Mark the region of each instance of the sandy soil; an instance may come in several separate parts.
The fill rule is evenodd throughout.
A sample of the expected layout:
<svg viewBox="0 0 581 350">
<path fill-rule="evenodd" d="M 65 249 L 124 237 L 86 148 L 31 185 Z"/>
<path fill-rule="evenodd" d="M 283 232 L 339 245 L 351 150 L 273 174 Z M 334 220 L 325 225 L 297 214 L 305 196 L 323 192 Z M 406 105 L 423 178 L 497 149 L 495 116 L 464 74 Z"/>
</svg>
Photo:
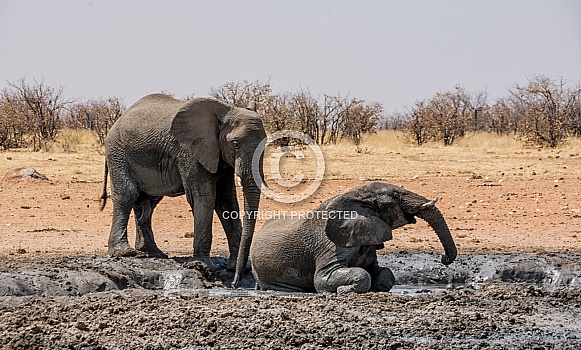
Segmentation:
<svg viewBox="0 0 581 350">
<path fill-rule="evenodd" d="M 457 243 L 460 254 L 485 253 L 581 253 L 581 182 L 577 180 L 542 179 L 516 180 L 432 177 L 411 179 L 385 179 L 391 183 L 400 185 L 430 198 L 440 197 L 439 207 L 445 217 Z M 0 234 L 3 243 L 0 249 L 0 256 L 23 257 L 27 259 L 44 258 L 50 256 L 105 255 L 112 209 L 110 200 L 103 212 L 99 211 L 99 198 L 103 183 L 79 180 L 65 181 L 56 180 L 36 183 L 5 181 L 0 188 Z M 156 210 L 153 223 L 156 241 L 160 248 L 171 256 L 186 256 L 192 253 L 193 218 L 184 196 L 175 198 L 164 198 Z M 422 222 L 395 230 L 393 241 L 387 242 L 385 252 L 404 250 L 415 252 L 442 251 L 434 232 Z M 325 200 L 361 183 L 361 180 L 325 180 L 314 196 L 302 202 L 289 205 L 262 199 L 260 210 L 264 213 L 282 211 L 288 212 L 312 209 Z M 227 254 L 226 238 L 215 216 L 213 253 L 219 255 Z M 130 242 L 135 230 L 130 226 Z M 261 218 L 256 227 L 262 226 Z"/>
</svg>

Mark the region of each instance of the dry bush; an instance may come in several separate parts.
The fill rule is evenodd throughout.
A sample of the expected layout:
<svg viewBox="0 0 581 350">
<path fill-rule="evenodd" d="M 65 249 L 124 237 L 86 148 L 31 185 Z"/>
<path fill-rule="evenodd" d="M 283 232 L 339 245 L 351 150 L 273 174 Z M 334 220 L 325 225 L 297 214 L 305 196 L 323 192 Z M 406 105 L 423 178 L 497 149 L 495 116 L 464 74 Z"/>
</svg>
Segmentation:
<svg viewBox="0 0 581 350">
<path fill-rule="evenodd" d="M 517 111 L 520 117 L 518 125 L 518 132 L 526 142 L 532 145 L 545 146 L 555 148 L 565 143 L 570 133 L 576 133 L 576 127 L 579 123 L 581 107 L 581 86 L 572 86 L 563 80 L 557 81 L 547 76 L 537 75 L 530 79 L 526 86 L 515 85 L 511 92 L 511 98 L 512 108 Z"/>
<path fill-rule="evenodd" d="M 413 137 L 416 144 L 421 145 L 430 141 L 440 141 L 447 146 L 454 144 L 455 141 L 463 137 L 467 131 L 472 120 L 472 127 L 482 122 L 474 124 L 480 111 L 484 108 L 486 97 L 484 93 L 474 95 L 469 93 L 462 87 L 456 86 L 453 91 L 439 92 L 430 99 L 417 102 L 408 113 L 407 117 L 404 118 L 408 120 L 408 129 Z"/>
<path fill-rule="evenodd" d="M 23 113 L 20 117 L 25 118 L 27 128 L 25 132 L 31 136 L 31 143 L 35 151 L 43 149 L 47 151 L 53 142 L 61 127 L 63 116 L 70 101 L 65 99 L 62 87 L 56 89 L 49 86 L 42 80 L 38 81 L 34 79 L 32 84 L 28 84 L 24 78 L 14 83 L 9 83 L 9 87 L 17 97 L 15 101 L 22 104 Z"/>
<path fill-rule="evenodd" d="M 65 125 L 71 129 L 85 129 L 94 131 L 97 137 L 99 144 L 103 145 L 105 141 L 108 132 L 117 119 L 123 114 L 126 108 L 122 98 L 113 96 L 105 99 L 93 99 L 83 102 L 75 102 L 69 109 L 68 115 L 65 119 Z"/>
<path fill-rule="evenodd" d="M 258 102 L 258 111 L 263 117 L 266 130 L 271 133 L 284 130 L 294 130 L 303 132 L 319 144 L 334 144 L 343 139 L 351 140 L 355 145 L 359 146 L 364 136 L 374 131 L 378 128 L 383 117 L 383 106 L 378 103 L 370 103 L 364 100 L 339 95 L 335 96 L 329 95 L 313 96 L 308 88 L 302 89 L 295 92 L 284 92 L 273 94 L 270 83 L 242 81 L 226 83 L 219 87 L 210 89 L 210 95 L 236 106 L 244 107 L 252 100 Z M 281 139 L 276 143 L 282 146 L 289 145 L 290 140 Z M 355 147 L 361 152 L 362 147 Z"/>
</svg>

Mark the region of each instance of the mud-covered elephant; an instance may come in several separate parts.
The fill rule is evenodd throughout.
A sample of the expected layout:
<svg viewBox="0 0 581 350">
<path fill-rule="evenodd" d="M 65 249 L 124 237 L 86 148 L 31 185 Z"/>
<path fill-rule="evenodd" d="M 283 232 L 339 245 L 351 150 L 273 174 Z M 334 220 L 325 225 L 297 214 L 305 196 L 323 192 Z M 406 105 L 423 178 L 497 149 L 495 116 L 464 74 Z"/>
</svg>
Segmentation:
<svg viewBox="0 0 581 350">
<path fill-rule="evenodd" d="M 253 179 L 252 162 L 255 149 L 266 136 L 263 124 L 252 101 L 247 108 L 234 107 L 214 98 L 195 98 L 185 101 L 162 94 L 153 94 L 144 97 L 131 106 L 116 122 L 109 132 L 105 143 L 106 149 L 105 178 L 101 205 L 103 209 L 107 198 L 107 172 L 110 173 L 113 208 L 113 217 L 107 252 L 112 256 L 133 256 L 137 254 L 155 257 L 168 257 L 157 246 L 153 236 L 151 219 L 154 208 L 164 196 L 179 196 L 185 194 L 194 216 L 193 257 L 211 266 L 210 254 L 212 235 L 213 212 L 216 211 L 227 236 L 230 256 L 228 267 L 232 270 L 236 264 L 236 273 L 233 285 L 238 285 L 246 265 L 256 220 L 252 215 L 244 216 L 243 227 L 237 215 L 222 215 L 226 211 L 239 212 L 235 186 L 235 173 L 240 177 L 244 200 L 244 212 L 254 212 L 258 210 L 260 195 L 260 183 Z M 127 226 L 131 211 L 134 211 L 137 231 L 135 249 L 128 244 Z M 261 158 L 255 166 L 262 166 Z"/>
<path fill-rule="evenodd" d="M 391 270 L 378 265 L 376 250 L 383 248 L 383 242 L 392 240 L 392 230 L 407 224 L 416 222 L 415 217 L 423 218 L 436 233 L 444 248 L 445 253 L 440 261 L 447 266 L 455 260 L 457 252 L 453 239 L 443 216 L 435 205 L 436 200 L 431 201 L 422 196 L 400 187 L 380 182 L 371 182 L 354 188 L 323 203 L 316 209 L 303 215 L 288 216 L 267 221 L 255 236 L 251 248 L 252 267 L 258 289 L 269 290 L 311 292 L 363 293 L 369 291 L 389 291 L 396 280 Z"/>
</svg>

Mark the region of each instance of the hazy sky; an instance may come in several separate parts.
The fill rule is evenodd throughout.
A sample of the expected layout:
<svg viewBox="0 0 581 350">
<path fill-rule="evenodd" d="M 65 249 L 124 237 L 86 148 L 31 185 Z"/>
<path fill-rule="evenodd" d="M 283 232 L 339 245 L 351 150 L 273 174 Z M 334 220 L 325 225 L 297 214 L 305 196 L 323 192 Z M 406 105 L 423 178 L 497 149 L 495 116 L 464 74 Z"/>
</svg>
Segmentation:
<svg viewBox="0 0 581 350">
<path fill-rule="evenodd" d="M 172 92 L 179 97 L 189 94 L 208 95 L 209 89 L 229 81 L 270 79 L 275 91 L 293 91 L 301 87 L 310 89 L 313 94 L 341 94 L 383 103 L 387 112 L 410 107 L 418 100 L 431 97 L 435 92 L 449 90 L 457 83 L 472 91 L 487 89 L 491 100 L 504 95 L 514 83 L 526 83 L 528 77 L 539 74 L 576 81 L 581 80 L 581 1 L 490 1 L 164 1 L 2 1 L 0 5 L 0 88 L 22 77 L 43 79 L 51 86 L 63 85 L 66 96 L 72 98 L 119 96 L 129 105 L 145 94 L 162 91 Z"/>
</svg>

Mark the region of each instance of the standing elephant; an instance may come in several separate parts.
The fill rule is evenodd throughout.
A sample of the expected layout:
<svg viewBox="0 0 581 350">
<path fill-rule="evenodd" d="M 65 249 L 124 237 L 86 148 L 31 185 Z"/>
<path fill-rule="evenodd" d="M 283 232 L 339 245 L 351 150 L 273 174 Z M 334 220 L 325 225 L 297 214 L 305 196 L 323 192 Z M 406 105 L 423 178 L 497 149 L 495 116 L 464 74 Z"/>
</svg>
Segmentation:
<svg viewBox="0 0 581 350">
<path fill-rule="evenodd" d="M 217 213 L 227 236 L 230 255 L 227 268 L 232 269 L 236 266 L 236 273 L 233 285 L 237 287 L 244 272 L 255 225 L 255 217 L 245 215 L 243 227 L 237 215 L 221 215 L 226 211 L 239 212 L 234 179 L 235 173 L 240 177 L 244 196 L 244 213 L 258 211 L 261 189 L 252 176 L 252 159 L 256 148 L 266 136 L 263 124 L 253 101 L 246 109 L 232 106 L 212 98 L 194 98 L 187 101 L 179 100 L 164 94 L 153 94 L 144 97 L 131 106 L 112 127 L 105 142 L 106 150 L 105 177 L 101 206 L 104 207 L 107 197 L 107 172 L 110 172 L 113 207 L 113 217 L 107 252 L 112 256 L 133 256 L 138 253 L 153 257 L 168 257 L 156 245 L 152 230 L 151 218 L 153 210 L 164 196 L 177 196 L 185 194 L 194 216 L 193 257 L 211 266 L 210 252 L 212 239 L 213 210 Z M 135 213 L 137 231 L 135 249 L 128 244 L 127 226 L 131 210 Z"/>
<path fill-rule="evenodd" d="M 363 293 L 369 291 L 390 291 L 396 279 L 390 269 L 378 265 L 376 250 L 383 248 L 383 242 L 392 240 L 392 230 L 410 223 L 415 223 L 415 215 L 428 222 L 439 238 L 444 247 L 445 253 L 441 260 L 446 266 L 455 260 L 457 252 L 452 236 L 442 215 L 435 205 L 436 200 L 430 201 L 419 195 L 397 186 L 379 182 L 370 182 L 352 189 L 321 204 L 317 209 L 297 218 L 272 219 L 266 222 L 256 235 L 251 247 L 251 257 L 253 272 L 259 289 L 268 290 L 311 292 Z"/>
</svg>

